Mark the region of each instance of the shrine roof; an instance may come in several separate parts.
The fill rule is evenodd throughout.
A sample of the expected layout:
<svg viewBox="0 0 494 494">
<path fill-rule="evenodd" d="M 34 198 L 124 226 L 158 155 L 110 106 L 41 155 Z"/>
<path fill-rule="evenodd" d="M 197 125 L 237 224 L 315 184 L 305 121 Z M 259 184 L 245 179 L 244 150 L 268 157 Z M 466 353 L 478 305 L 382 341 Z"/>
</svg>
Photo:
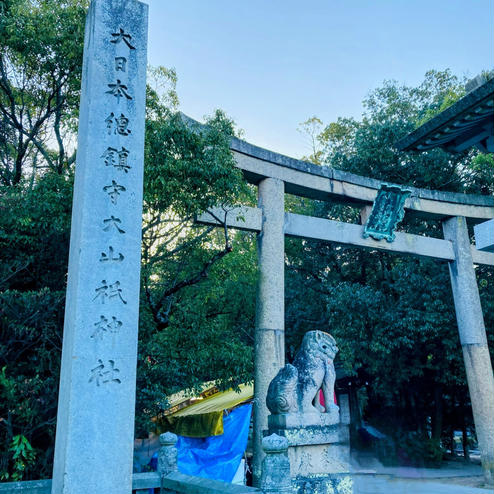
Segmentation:
<svg viewBox="0 0 494 494">
<path fill-rule="evenodd" d="M 471 81 L 473 89 L 458 101 L 419 127 L 414 131 L 397 142 L 398 149 L 406 151 L 423 151 L 434 148 L 439 147 L 451 152 L 460 152 L 474 146 L 485 152 L 494 152 L 494 78 L 482 83 L 482 79 L 480 76 Z"/>
</svg>

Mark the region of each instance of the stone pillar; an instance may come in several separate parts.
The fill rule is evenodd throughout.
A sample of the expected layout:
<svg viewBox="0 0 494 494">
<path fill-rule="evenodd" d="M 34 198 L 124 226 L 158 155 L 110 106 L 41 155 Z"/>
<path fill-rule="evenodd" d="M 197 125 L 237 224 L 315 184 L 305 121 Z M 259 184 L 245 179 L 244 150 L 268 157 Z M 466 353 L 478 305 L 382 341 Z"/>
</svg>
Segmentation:
<svg viewBox="0 0 494 494">
<path fill-rule="evenodd" d="M 130 493 L 132 488 L 133 447 L 140 275 L 146 67 L 148 6 L 136 0 L 92 0 L 86 20 L 79 127 L 63 342 L 52 493 L 83 494 L 101 492 L 108 494 Z"/>
<path fill-rule="evenodd" d="M 494 377 L 488 348 L 482 311 L 475 273 L 471 253 L 471 247 L 465 217 L 453 217 L 443 223 L 444 238 L 452 242 L 455 254 L 456 260 L 449 263 L 450 274 L 460 340 L 462 346 L 467 378 L 476 430 L 484 473 L 486 480 L 492 484 L 494 471 Z"/>
<path fill-rule="evenodd" d="M 284 182 L 278 179 L 267 178 L 259 183 L 259 197 L 258 204 L 262 211 L 262 229 L 258 237 L 258 256 L 259 274 L 256 313 L 255 342 L 254 420 L 253 441 L 254 456 L 253 461 L 253 473 L 254 485 L 259 485 L 263 455 L 261 443 L 263 430 L 267 429 L 268 410 L 266 406 L 266 400 L 267 390 L 270 382 L 284 365 L 284 354 L 285 350 L 284 337 Z"/>
<path fill-rule="evenodd" d="M 288 457 L 288 442 L 286 438 L 273 434 L 262 439 L 262 444 L 263 450 L 266 456 L 263 460 L 260 487 L 264 494 L 291 494 L 292 490 L 290 470 L 290 463 Z"/>
<path fill-rule="evenodd" d="M 161 446 L 158 455 L 158 471 L 161 477 L 178 471 L 178 466 L 177 462 L 178 456 L 178 452 L 176 445 L 178 439 L 177 435 L 170 432 L 167 432 L 160 435 L 159 440 Z"/>
<path fill-rule="evenodd" d="M 340 422 L 345 425 L 351 425 L 350 398 L 349 393 L 343 393 L 338 396 L 338 400 L 340 416 Z"/>
</svg>

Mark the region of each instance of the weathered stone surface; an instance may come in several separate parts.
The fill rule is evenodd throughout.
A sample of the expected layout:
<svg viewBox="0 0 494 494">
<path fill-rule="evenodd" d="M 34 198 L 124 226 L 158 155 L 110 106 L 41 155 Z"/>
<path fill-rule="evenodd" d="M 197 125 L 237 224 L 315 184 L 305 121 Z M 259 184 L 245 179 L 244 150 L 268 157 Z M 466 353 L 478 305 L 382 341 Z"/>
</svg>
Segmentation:
<svg viewBox="0 0 494 494">
<path fill-rule="evenodd" d="M 350 409 L 349 396 L 348 394 L 340 394 L 338 398 L 339 405 L 340 409 L 340 420 L 341 424 L 349 425 L 351 421 Z"/>
<path fill-rule="evenodd" d="M 289 447 L 306 445 L 329 444 L 335 444 L 339 443 L 344 444 L 349 444 L 349 427 L 344 424 L 335 424 L 333 425 L 318 427 L 320 426 L 313 426 L 294 428 L 275 428 L 269 429 L 270 435 L 274 433 L 287 439 Z"/>
<path fill-rule="evenodd" d="M 179 471 L 177 462 L 178 456 L 178 452 L 176 445 L 178 439 L 177 435 L 170 432 L 167 432 L 160 435 L 159 439 L 160 443 L 160 449 L 158 455 L 158 472 L 162 475 L 166 475 L 170 473 Z"/>
<path fill-rule="evenodd" d="M 108 494 L 131 493 L 132 473 L 140 275 L 145 97 L 148 6 L 135 0 L 93 0 L 87 16 L 84 55 L 76 170 L 72 216 L 71 237 L 56 439 L 52 493 L 57 494 L 83 494 L 101 492 Z"/>
<path fill-rule="evenodd" d="M 372 178 L 357 175 L 341 170 L 329 167 L 321 166 L 304 161 L 295 159 L 269 150 L 264 149 L 237 138 L 231 138 L 230 149 L 247 156 L 256 158 L 261 161 L 275 164 L 282 167 L 299 171 L 316 176 L 321 176 L 329 179 L 340 180 L 370 188 L 379 189 L 383 182 Z M 412 194 L 417 197 L 439 201 L 452 202 L 463 204 L 493 205 L 493 198 L 489 196 L 472 195 L 459 193 L 439 191 L 424 189 L 412 188 Z"/>
<path fill-rule="evenodd" d="M 276 429 L 284 429 L 293 428 L 297 429 L 303 427 L 317 426 L 321 427 L 334 425 L 339 423 L 340 419 L 338 407 L 334 404 L 327 412 L 323 413 L 319 412 L 305 413 L 291 413 L 272 415 L 268 416 L 268 424 L 269 430 Z"/>
<path fill-rule="evenodd" d="M 325 478 L 328 474 L 339 473 L 350 473 L 350 452 L 349 445 L 337 444 L 321 444 L 319 445 L 310 445 L 289 447 L 288 454 L 292 473 L 294 478 L 311 476 Z"/>
<path fill-rule="evenodd" d="M 286 182 L 286 192 L 307 197 L 317 197 L 326 201 L 334 195 L 344 195 L 347 199 L 363 200 L 373 202 L 377 191 L 383 183 L 376 179 L 361 176 L 348 172 L 330 167 L 318 165 L 286 156 L 260 147 L 232 136 L 230 143 L 230 147 L 249 183 L 257 184 L 266 177 L 276 177 Z M 405 207 L 407 208 L 427 211 L 439 203 L 443 203 L 445 207 L 440 209 L 448 216 L 455 216 L 460 214 L 460 210 L 454 207 L 460 205 L 487 207 L 482 213 L 470 217 L 483 218 L 492 218 L 492 209 L 494 205 L 494 197 L 487 195 L 476 195 L 415 188 L 411 186 L 412 194 Z M 325 193 L 315 196 L 309 192 L 312 187 L 312 193 L 319 188 L 314 184 L 321 184 L 326 182 Z M 204 125 L 183 114 L 183 119 L 187 121 L 190 127 L 200 127 Z M 301 182 L 292 178 L 301 173 L 308 176 L 305 181 Z M 373 197 L 368 197 L 362 193 L 365 189 L 374 190 Z M 310 176 L 324 179 L 324 181 L 311 181 Z M 247 161 L 251 162 L 254 166 L 247 166 Z"/>
<path fill-rule="evenodd" d="M 262 230 L 258 237 L 258 253 L 259 275 L 256 308 L 256 318 L 254 352 L 255 369 L 254 384 L 254 418 L 253 441 L 254 454 L 253 463 L 253 477 L 254 485 L 258 486 L 260 481 L 262 460 L 264 455 L 261 444 L 263 430 L 267 429 L 267 421 L 268 411 L 266 405 L 266 397 L 269 384 L 284 363 L 285 349 L 284 336 L 284 184 L 281 180 L 268 178 L 259 183 L 259 207 L 262 211 Z"/>
<path fill-rule="evenodd" d="M 267 454 L 271 454 L 275 455 L 281 453 L 287 453 L 288 443 L 287 439 L 283 437 L 276 434 L 271 434 L 271 435 L 264 437 L 262 441 L 262 445 L 263 451 Z"/>
<path fill-rule="evenodd" d="M 315 239 L 337 243 L 352 245 L 360 248 L 387 251 L 446 260 L 454 260 L 454 254 L 451 242 L 443 239 L 428 237 L 401 232 L 395 232 L 396 239 L 391 243 L 377 241 L 371 238 L 362 238 L 363 226 L 303 215 L 289 213 L 285 213 L 285 219 L 284 232 L 286 236 L 291 236 L 300 238 Z M 234 210 L 227 215 L 226 222 L 229 227 L 256 232 L 261 231 L 261 209 L 244 206 Z M 490 252 L 479 251 L 472 245 L 472 257 L 475 264 L 494 265 L 494 254 Z M 197 223 L 219 225 L 218 220 L 206 213 L 197 218 Z M 217 217 L 225 217 L 222 208 L 214 208 L 213 211 Z"/>
<path fill-rule="evenodd" d="M 162 482 L 163 492 L 170 494 L 175 494 L 179 493 L 184 494 L 263 494 L 261 490 L 251 487 L 237 484 L 233 484 L 217 480 L 183 474 L 178 472 L 174 472 L 162 478 Z"/>
<path fill-rule="evenodd" d="M 303 427 L 277 430 L 276 434 L 286 439 L 288 446 L 288 455 L 292 479 L 310 476 L 314 478 L 327 478 L 329 474 L 350 472 L 349 426 L 342 424 L 324 427 Z"/>
<path fill-rule="evenodd" d="M 486 482 L 491 485 L 494 484 L 494 423 L 493 419 L 494 415 L 494 383 L 492 377 L 492 367 L 490 355 L 487 345 L 463 345 L 463 353 L 475 426 L 475 430 L 477 435 L 482 465 Z"/>
<path fill-rule="evenodd" d="M 290 471 L 290 463 L 287 454 L 288 442 L 286 438 L 273 434 L 262 439 L 262 445 L 265 456 L 263 460 L 260 487 L 265 494 L 273 493 L 274 494 L 282 493 L 291 494 L 292 490 Z"/>
<path fill-rule="evenodd" d="M 324 478 L 315 478 L 310 476 L 305 478 L 301 477 L 293 481 L 293 492 L 296 494 L 354 494 L 354 483 L 351 475 L 343 474 L 331 474 Z M 380 494 L 384 494 L 385 491 L 372 491 Z"/>
<path fill-rule="evenodd" d="M 462 346 L 474 420 L 485 478 L 487 482 L 494 483 L 494 379 L 480 300 L 475 272 L 472 261 L 470 241 L 466 221 L 464 217 L 456 217 L 443 222 L 444 237 L 452 242 L 455 253 L 456 261 L 450 262 L 449 268 L 460 339 Z"/>
<path fill-rule="evenodd" d="M 377 190 L 382 183 L 366 177 L 360 177 L 328 167 L 309 165 L 309 169 L 286 167 L 279 163 L 271 162 L 250 154 L 247 148 L 245 153 L 234 151 L 234 155 L 238 168 L 242 169 L 244 175 L 249 182 L 256 184 L 264 177 L 275 177 L 285 181 L 285 191 L 288 193 L 325 201 L 332 200 L 344 203 L 351 203 L 361 205 L 372 203 L 377 195 Z M 412 194 L 405 203 L 405 208 L 421 214 L 444 217 L 445 216 L 462 215 L 473 218 L 483 218 L 488 219 L 494 217 L 494 198 L 487 196 L 476 196 L 412 188 Z M 312 167 L 317 170 L 314 175 Z"/>
<path fill-rule="evenodd" d="M 483 251 L 494 252 L 494 218 L 474 226 L 475 240 L 477 249 Z"/>
<path fill-rule="evenodd" d="M 269 386 L 266 402 L 272 415 L 285 414 L 285 420 L 295 420 L 294 426 L 299 427 L 304 421 L 309 425 L 320 425 L 339 422 L 338 408 L 334 403 L 334 386 L 336 377 L 333 360 L 338 350 L 335 340 L 330 334 L 320 331 L 308 331 L 303 338 L 302 345 L 294 360 L 293 365 L 289 364 L 280 370 Z M 322 388 L 326 407 L 323 414 L 319 409 L 319 392 Z M 324 419 L 319 419 L 318 415 L 327 415 Z"/>
</svg>

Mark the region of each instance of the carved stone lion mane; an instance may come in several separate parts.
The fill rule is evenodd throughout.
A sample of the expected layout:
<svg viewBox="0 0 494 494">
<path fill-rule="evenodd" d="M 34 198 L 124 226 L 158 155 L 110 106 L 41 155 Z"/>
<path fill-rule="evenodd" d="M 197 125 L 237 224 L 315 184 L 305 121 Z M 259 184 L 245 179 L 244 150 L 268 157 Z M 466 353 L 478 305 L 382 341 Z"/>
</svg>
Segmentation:
<svg viewBox="0 0 494 494">
<path fill-rule="evenodd" d="M 331 408 L 337 407 L 334 403 L 335 370 L 333 360 L 338 350 L 335 340 L 330 334 L 316 330 L 307 332 L 303 339 L 301 347 L 294 360 L 293 365 L 288 364 L 280 370 L 269 386 L 266 402 L 268 408 L 272 414 L 297 413 L 319 413 L 318 391 L 322 389 L 326 407 L 325 412 L 329 412 Z"/>
</svg>

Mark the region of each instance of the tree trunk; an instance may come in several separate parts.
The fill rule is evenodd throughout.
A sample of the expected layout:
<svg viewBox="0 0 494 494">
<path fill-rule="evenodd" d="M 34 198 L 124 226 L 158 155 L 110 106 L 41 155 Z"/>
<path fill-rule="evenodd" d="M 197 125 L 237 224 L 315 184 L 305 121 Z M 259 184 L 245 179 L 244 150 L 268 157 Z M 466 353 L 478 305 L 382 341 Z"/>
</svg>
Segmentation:
<svg viewBox="0 0 494 494">
<path fill-rule="evenodd" d="M 468 440 L 466 425 L 465 419 L 464 421 L 463 419 L 462 428 L 462 442 L 464 457 L 464 461 L 466 462 L 470 462 L 470 458 Z"/>
<path fill-rule="evenodd" d="M 443 422 L 443 389 L 441 385 L 436 385 L 434 391 L 434 411 L 432 427 L 432 438 L 437 440 L 441 439 L 442 428 Z"/>
<path fill-rule="evenodd" d="M 454 427 L 450 427 L 452 428 L 448 430 L 448 446 L 451 452 L 451 456 L 452 458 L 456 458 L 455 446 L 454 435 Z"/>
</svg>

